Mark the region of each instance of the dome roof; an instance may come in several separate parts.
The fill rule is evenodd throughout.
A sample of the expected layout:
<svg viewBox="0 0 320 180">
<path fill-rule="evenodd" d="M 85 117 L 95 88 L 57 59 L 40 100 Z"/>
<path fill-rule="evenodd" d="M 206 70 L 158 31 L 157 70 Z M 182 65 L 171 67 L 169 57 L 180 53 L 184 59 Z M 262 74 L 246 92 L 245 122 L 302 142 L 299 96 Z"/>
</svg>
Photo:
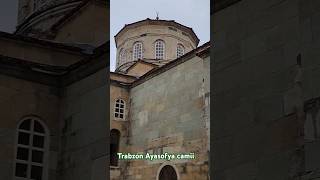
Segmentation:
<svg viewBox="0 0 320 180">
<path fill-rule="evenodd" d="M 135 28 L 140 26 L 149 25 L 165 25 L 174 27 L 179 29 L 189 34 L 191 39 L 196 45 L 197 46 L 200 40 L 199 39 L 195 33 L 192 28 L 188 27 L 176 22 L 173 20 L 165 20 L 151 19 L 147 18 L 147 19 L 136 22 L 130 24 L 126 24 L 114 37 L 115 37 L 116 47 L 118 43 L 118 37 L 130 29 Z"/>
</svg>

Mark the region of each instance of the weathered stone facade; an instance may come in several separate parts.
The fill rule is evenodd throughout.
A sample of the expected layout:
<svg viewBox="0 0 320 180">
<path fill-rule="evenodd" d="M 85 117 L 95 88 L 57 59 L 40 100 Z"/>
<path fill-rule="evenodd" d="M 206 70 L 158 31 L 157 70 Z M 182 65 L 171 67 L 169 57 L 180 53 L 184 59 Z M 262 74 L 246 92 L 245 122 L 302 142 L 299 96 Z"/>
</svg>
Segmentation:
<svg viewBox="0 0 320 180">
<path fill-rule="evenodd" d="M 97 28 L 97 33 L 100 37 L 81 39 L 75 39 L 80 35 L 82 26 L 90 26 L 90 23 L 101 20 L 98 16 L 108 20 L 107 4 L 100 1 L 90 0 L 76 6 L 77 11 L 72 14 L 61 14 L 63 23 L 55 33 L 60 34 L 71 34 L 72 39 L 65 38 L 63 42 L 53 38 L 55 42 L 36 38 L 27 29 L 21 33 L 19 27 L 15 34 L 0 32 L 0 134 L 0 179 L 9 180 L 33 179 L 50 180 L 105 180 L 108 176 L 107 166 L 108 158 L 107 137 L 109 126 L 106 120 L 108 116 L 108 105 L 107 98 L 109 89 L 107 85 L 107 60 L 109 56 L 108 45 L 108 31 L 106 21 L 98 23 L 102 28 Z M 47 146 L 44 150 L 42 156 L 36 157 L 36 143 L 41 141 L 36 141 L 36 126 L 31 126 L 34 134 L 29 136 L 19 136 L 23 133 L 30 132 L 25 129 L 21 129 L 23 120 L 27 118 L 35 119 L 42 124 L 46 131 L 45 142 Z M 41 20 L 41 14 L 33 13 L 25 19 L 21 18 L 21 24 L 26 23 L 29 29 L 36 28 L 41 25 L 44 34 L 49 34 L 51 20 L 44 18 L 36 24 L 28 24 L 31 19 Z M 20 137 L 29 138 L 28 147 L 22 146 Z M 22 153 L 23 148 L 30 153 Z M 49 10 L 43 13 L 53 13 Z M 43 38 L 42 34 L 35 34 Z M 92 15 L 92 9 L 96 10 Z M 19 149 L 17 145 L 24 147 Z M 20 1 L 25 2 L 31 3 L 31 1 Z M 76 23 L 81 20 L 82 24 Z M 38 171 L 41 165 L 42 170 Z"/>
<path fill-rule="evenodd" d="M 224 180 L 273 179 L 295 179 L 320 179 L 319 171 L 320 165 L 318 127 L 319 129 L 318 106 L 318 99 L 320 95 L 319 86 L 319 52 L 320 44 L 318 23 L 320 10 L 320 1 L 290 0 L 217 0 L 214 5 L 212 17 L 214 42 L 213 55 L 213 78 L 214 87 L 212 92 L 213 98 L 212 126 L 211 135 L 212 154 L 211 159 L 214 179 Z"/>
<path fill-rule="evenodd" d="M 191 160 L 173 160 L 169 161 L 165 160 L 154 161 L 144 160 L 119 160 L 118 165 L 111 167 L 111 180 L 125 179 L 128 180 L 160 179 L 160 173 L 165 166 L 173 167 L 177 180 L 209 179 L 209 163 L 208 163 L 210 148 L 209 149 L 210 117 L 209 107 L 210 85 L 210 58 L 209 54 L 210 44 L 207 43 L 200 47 L 193 49 L 194 44 L 189 48 L 185 55 L 162 64 L 157 64 L 147 60 L 154 55 L 154 46 L 151 44 L 157 39 L 162 38 L 160 30 L 167 31 L 170 25 L 166 24 L 164 20 L 151 20 L 156 22 L 163 23 L 159 29 L 159 35 L 154 34 L 150 40 L 150 45 L 147 44 L 143 59 L 129 64 L 125 72 L 121 72 L 117 71 L 111 74 L 110 114 L 111 122 L 110 129 L 116 129 L 121 133 L 118 152 L 160 154 L 165 152 L 172 153 L 195 153 L 196 158 Z M 137 26 L 129 30 L 125 35 L 129 40 L 124 38 L 117 41 L 125 42 L 130 40 L 130 37 L 137 37 L 141 34 L 154 30 L 152 26 Z M 125 114 L 125 118 L 121 119 L 115 118 L 116 99 L 123 99 L 126 105 Z M 166 53 L 172 55 L 176 53 L 176 46 L 179 39 L 173 39 L 168 42 L 166 40 Z M 128 49 L 132 49 L 133 43 L 128 43 Z"/>
</svg>

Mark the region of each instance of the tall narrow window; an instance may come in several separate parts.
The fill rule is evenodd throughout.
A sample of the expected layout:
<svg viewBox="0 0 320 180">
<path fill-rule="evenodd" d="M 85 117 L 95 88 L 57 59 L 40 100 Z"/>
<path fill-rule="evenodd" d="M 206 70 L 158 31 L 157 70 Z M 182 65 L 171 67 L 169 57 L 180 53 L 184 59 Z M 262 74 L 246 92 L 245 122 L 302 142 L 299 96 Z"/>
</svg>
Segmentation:
<svg viewBox="0 0 320 180">
<path fill-rule="evenodd" d="M 141 42 L 136 42 L 135 44 L 134 42 L 133 51 L 133 60 L 135 60 L 142 59 L 143 55 L 142 49 L 143 47 Z"/>
<path fill-rule="evenodd" d="M 182 44 L 178 44 L 177 47 L 177 58 L 178 58 L 184 55 L 185 51 L 185 49 L 183 45 Z"/>
<path fill-rule="evenodd" d="M 164 59 L 165 50 L 165 46 L 164 41 L 160 40 L 157 40 L 155 43 L 155 59 Z"/>
<path fill-rule="evenodd" d="M 110 147 L 110 165 L 113 166 L 118 166 L 118 161 L 117 154 L 119 150 L 120 133 L 120 131 L 115 129 L 112 129 L 110 133 L 110 140 L 111 138 Z"/>
<path fill-rule="evenodd" d="M 45 167 L 46 161 L 46 156 L 48 144 L 47 135 L 47 130 L 41 122 L 36 119 L 32 118 L 27 118 L 20 123 L 17 129 L 17 138 L 16 155 L 15 172 L 15 176 L 21 178 L 25 178 L 35 180 L 46 180 L 46 165 Z"/>
<path fill-rule="evenodd" d="M 119 63 L 120 65 L 124 63 L 126 61 L 125 52 L 122 48 L 119 53 Z"/>
<path fill-rule="evenodd" d="M 124 100 L 121 99 L 117 99 L 115 103 L 115 113 L 114 111 L 115 118 L 117 118 L 124 119 L 125 111 L 125 104 Z"/>
</svg>

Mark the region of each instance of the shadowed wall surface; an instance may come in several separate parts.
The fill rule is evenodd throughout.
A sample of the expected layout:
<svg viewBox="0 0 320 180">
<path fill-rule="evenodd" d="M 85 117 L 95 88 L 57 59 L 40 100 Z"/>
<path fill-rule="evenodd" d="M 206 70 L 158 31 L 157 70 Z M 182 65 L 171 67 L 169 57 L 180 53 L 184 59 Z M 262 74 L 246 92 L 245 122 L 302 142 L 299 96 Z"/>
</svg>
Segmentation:
<svg viewBox="0 0 320 180">
<path fill-rule="evenodd" d="M 319 86 L 319 60 L 320 30 L 318 26 L 320 7 L 319 1 L 287 0 L 243 0 L 230 3 L 222 0 L 217 2 L 215 10 L 212 15 L 214 44 L 213 53 L 213 113 L 211 140 L 213 151 L 211 158 L 213 173 L 213 178 L 221 180 L 262 179 L 315 179 L 319 178 L 319 149 L 319 131 L 318 100 L 320 95 Z M 228 4 L 222 8 L 222 4 Z"/>
</svg>

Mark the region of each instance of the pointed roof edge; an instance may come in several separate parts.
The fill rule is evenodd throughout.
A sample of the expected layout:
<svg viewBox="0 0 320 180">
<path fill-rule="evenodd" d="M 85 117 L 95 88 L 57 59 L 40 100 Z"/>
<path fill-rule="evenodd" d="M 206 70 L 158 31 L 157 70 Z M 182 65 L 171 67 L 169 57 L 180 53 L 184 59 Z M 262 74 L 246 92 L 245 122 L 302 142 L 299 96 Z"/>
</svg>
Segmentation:
<svg viewBox="0 0 320 180">
<path fill-rule="evenodd" d="M 150 62 L 148 62 L 142 59 L 141 59 L 137 61 L 136 61 L 126 69 L 125 73 L 128 73 L 130 69 L 131 69 L 137 65 L 139 63 L 146 64 L 154 67 L 155 68 L 159 67 L 159 66 Z"/>
<path fill-rule="evenodd" d="M 160 66 L 156 64 L 151 62 L 148 62 L 147 59 L 140 59 L 138 60 L 130 61 L 123 64 L 117 68 L 116 68 L 115 72 L 122 72 L 118 69 L 120 69 L 128 64 L 129 64 L 129 67 L 123 72 L 126 73 L 127 73 L 129 69 L 130 69 L 138 63 L 140 62 L 141 63 L 147 64 L 155 67 L 159 67 Z"/>
</svg>

